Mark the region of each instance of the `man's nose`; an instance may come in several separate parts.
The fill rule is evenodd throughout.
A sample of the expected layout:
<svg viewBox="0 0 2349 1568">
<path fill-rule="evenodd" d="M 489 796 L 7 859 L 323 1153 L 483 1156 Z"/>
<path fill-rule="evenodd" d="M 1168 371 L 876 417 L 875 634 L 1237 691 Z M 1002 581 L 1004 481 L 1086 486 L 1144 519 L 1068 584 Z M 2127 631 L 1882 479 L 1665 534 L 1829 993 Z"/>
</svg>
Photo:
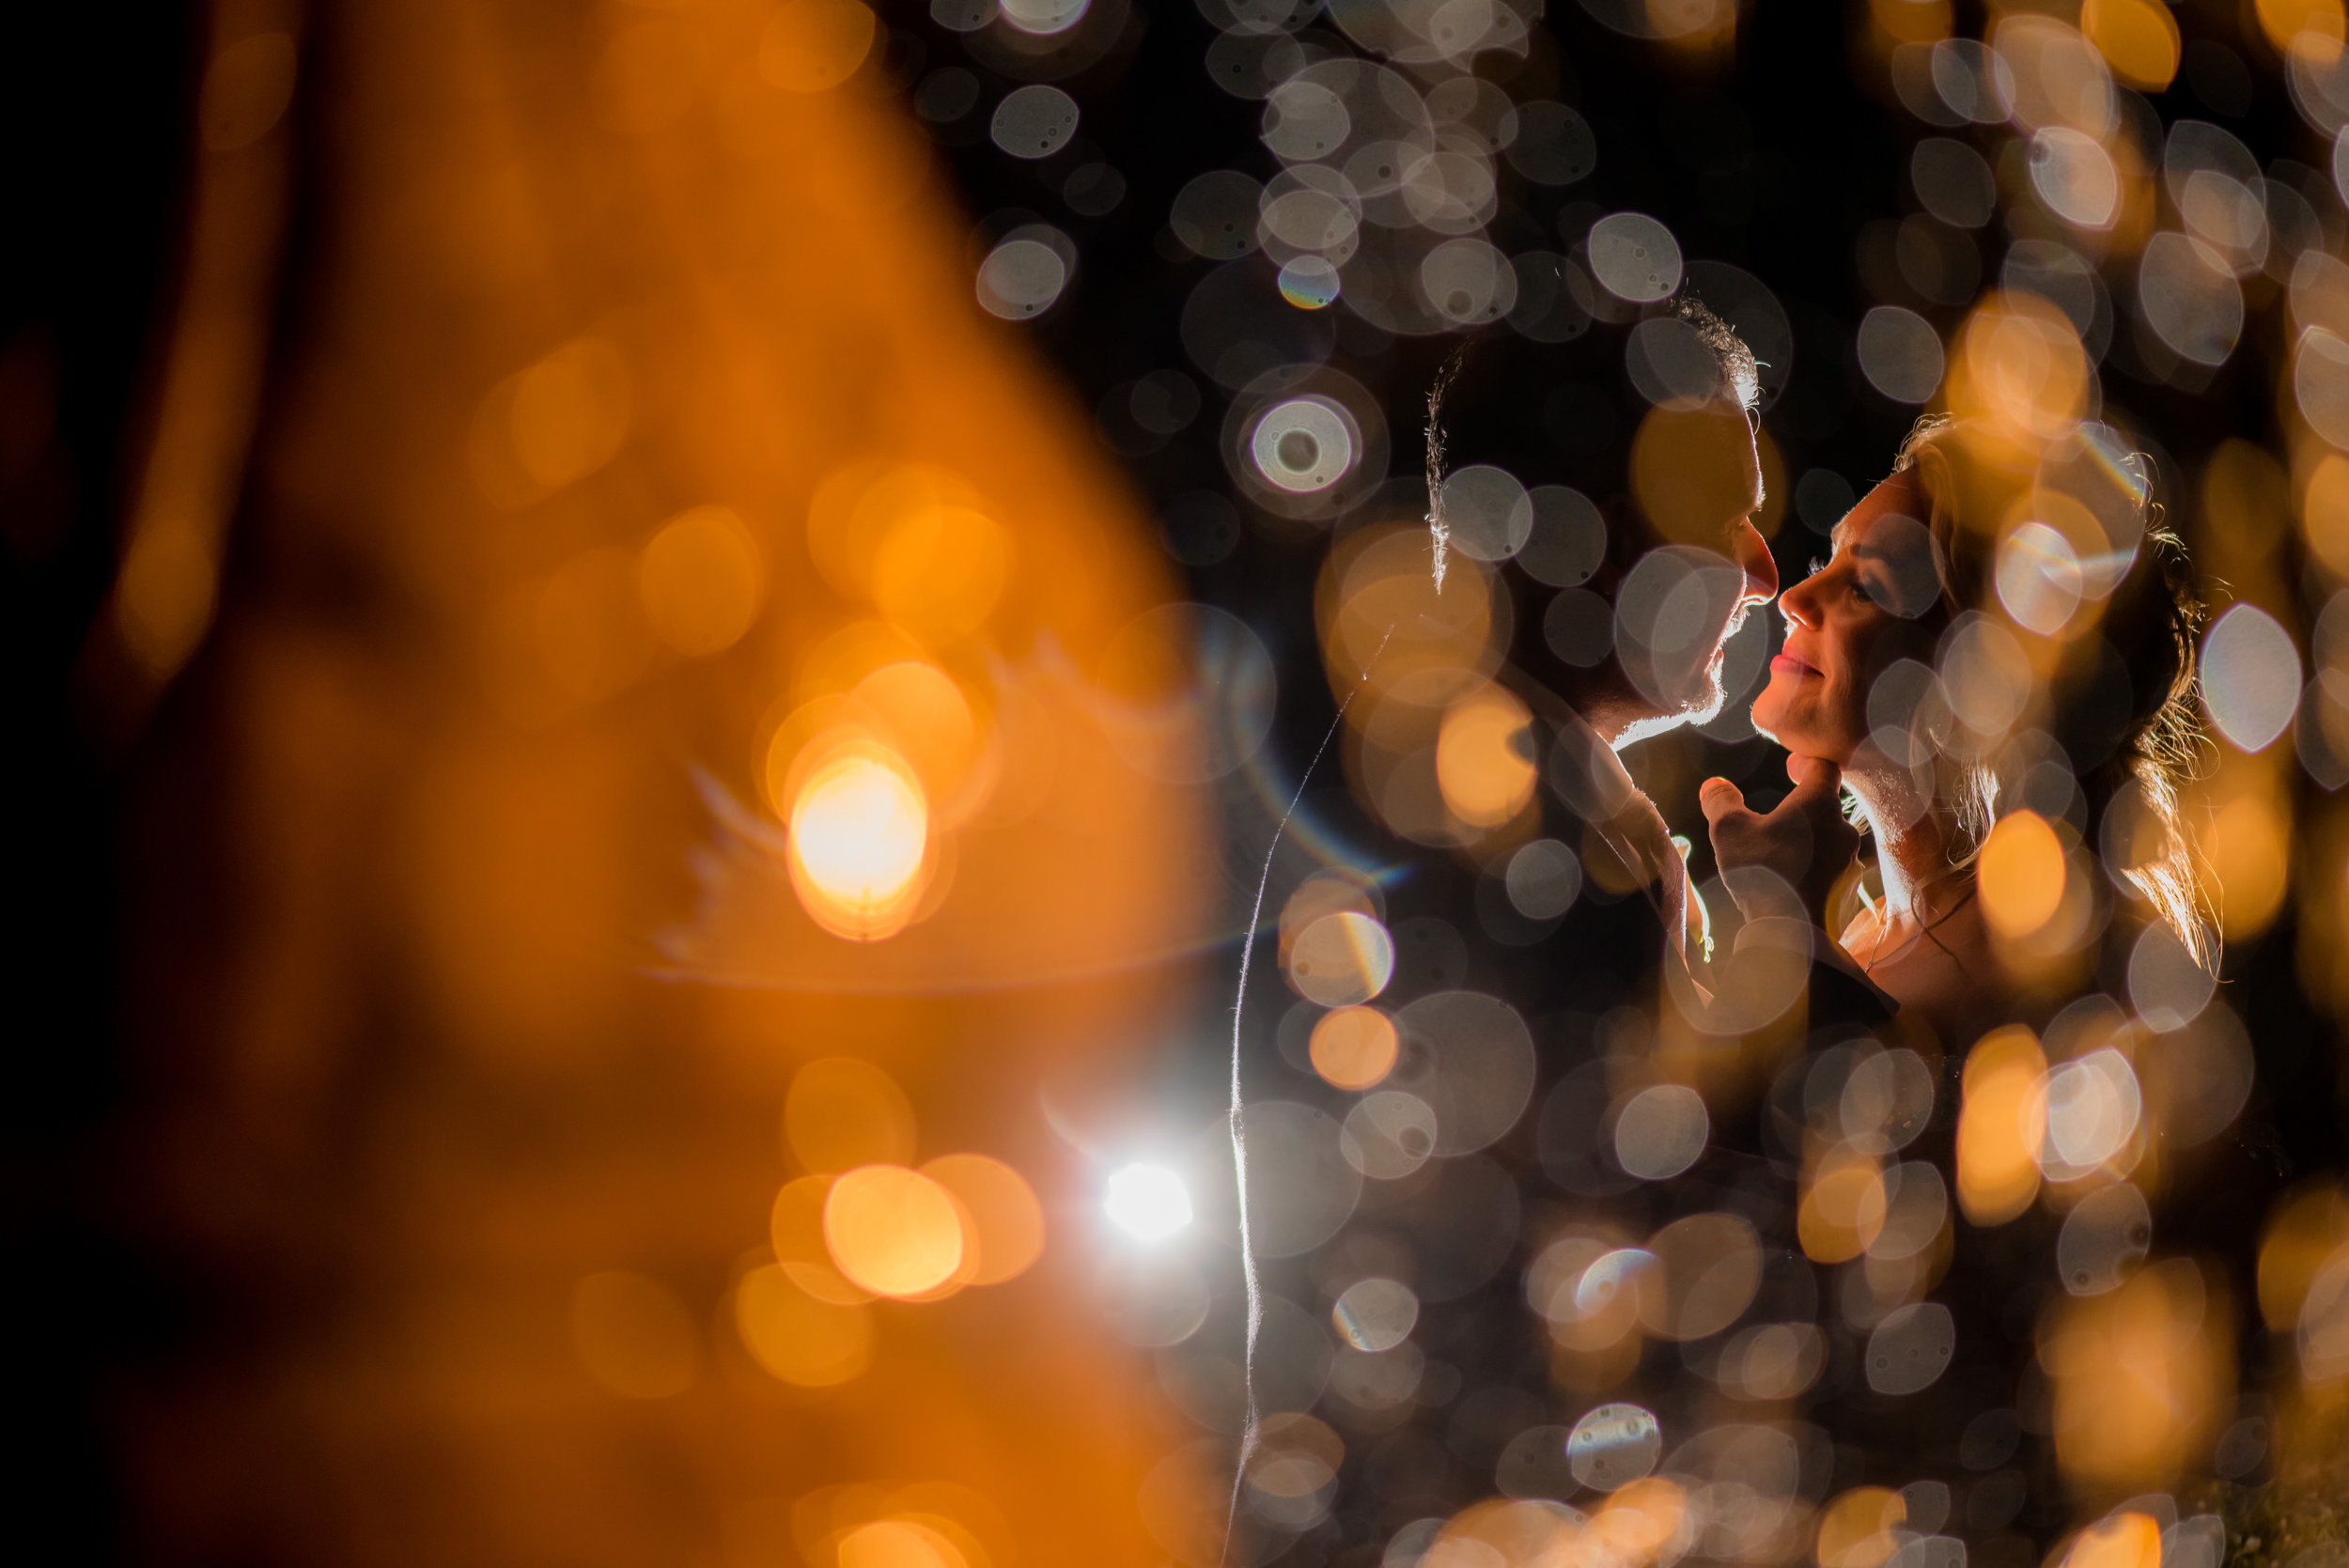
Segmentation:
<svg viewBox="0 0 2349 1568">
<path fill-rule="evenodd" d="M 1735 560 L 1744 573 L 1745 582 L 1740 605 L 1767 603 L 1779 594 L 1780 582 L 1774 559 L 1766 540 L 1750 519 L 1741 519 L 1732 536 L 1732 547 Z"/>
</svg>

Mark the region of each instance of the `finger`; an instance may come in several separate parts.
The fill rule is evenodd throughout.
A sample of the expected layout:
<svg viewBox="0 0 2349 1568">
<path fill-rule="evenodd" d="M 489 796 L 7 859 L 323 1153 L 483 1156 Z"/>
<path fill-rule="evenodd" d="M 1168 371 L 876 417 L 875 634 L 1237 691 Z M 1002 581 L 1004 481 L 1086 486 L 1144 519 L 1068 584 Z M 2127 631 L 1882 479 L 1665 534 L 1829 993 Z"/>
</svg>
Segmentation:
<svg viewBox="0 0 2349 1568">
<path fill-rule="evenodd" d="M 1709 825 L 1717 826 L 1727 816 L 1741 810 L 1744 804 L 1743 793 L 1735 784 L 1725 778 L 1715 777 L 1705 781 L 1700 788 L 1699 800 L 1701 810 Z"/>
</svg>

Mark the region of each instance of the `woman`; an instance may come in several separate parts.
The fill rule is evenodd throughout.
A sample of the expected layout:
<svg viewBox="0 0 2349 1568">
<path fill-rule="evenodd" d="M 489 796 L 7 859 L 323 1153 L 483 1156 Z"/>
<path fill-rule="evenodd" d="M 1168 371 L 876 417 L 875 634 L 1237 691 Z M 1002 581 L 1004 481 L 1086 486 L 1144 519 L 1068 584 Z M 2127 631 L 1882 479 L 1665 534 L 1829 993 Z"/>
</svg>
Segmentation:
<svg viewBox="0 0 2349 1568">
<path fill-rule="evenodd" d="M 1796 776 L 1837 767 L 1853 818 L 1876 839 L 1881 895 L 1865 891 L 1840 940 L 1868 976 L 1954 1048 L 2027 1004 L 1998 955 L 1978 893 L 1974 863 L 1996 820 L 2026 805 L 2071 831 L 2103 861 L 2125 901 L 2170 924 L 2189 953 L 2207 965 L 2213 959 L 2178 821 L 2178 790 L 2197 731 L 2190 707 L 2199 615 L 2181 547 L 2150 503 L 2149 460 L 2120 448 L 2106 427 L 2087 426 L 2023 465 L 1998 434 L 1940 419 L 1922 421 L 1899 452 L 1891 476 L 1864 496 L 1834 530 L 1832 557 L 1781 597 L 1788 636 L 1751 710 L 1756 727 L 1789 749 Z"/>
</svg>

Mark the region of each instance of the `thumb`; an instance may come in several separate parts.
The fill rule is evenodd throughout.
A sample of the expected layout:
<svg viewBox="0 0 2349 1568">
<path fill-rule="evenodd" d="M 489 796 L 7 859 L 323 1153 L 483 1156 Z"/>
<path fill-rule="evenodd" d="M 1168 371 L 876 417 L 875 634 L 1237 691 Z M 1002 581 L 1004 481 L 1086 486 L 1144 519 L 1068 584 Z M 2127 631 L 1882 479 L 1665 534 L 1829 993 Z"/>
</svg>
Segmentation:
<svg viewBox="0 0 2349 1568">
<path fill-rule="evenodd" d="M 1705 781 L 1699 789 L 1699 804 L 1708 825 L 1716 825 L 1728 815 L 1743 808 L 1744 802 L 1742 792 L 1733 782 L 1721 777 L 1715 777 Z"/>
</svg>

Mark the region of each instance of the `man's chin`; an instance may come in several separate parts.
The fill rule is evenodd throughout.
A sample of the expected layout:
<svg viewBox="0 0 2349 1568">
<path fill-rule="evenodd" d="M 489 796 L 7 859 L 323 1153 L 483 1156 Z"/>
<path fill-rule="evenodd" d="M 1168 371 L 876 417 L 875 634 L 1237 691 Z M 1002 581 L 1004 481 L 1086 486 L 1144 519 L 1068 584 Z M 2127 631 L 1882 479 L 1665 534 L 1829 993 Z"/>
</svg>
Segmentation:
<svg viewBox="0 0 2349 1568">
<path fill-rule="evenodd" d="M 1677 717 L 1680 722 L 1699 725 L 1710 722 L 1720 715 L 1727 704 L 1727 695 L 1722 678 L 1725 667 L 1726 646 L 1719 650 L 1702 672 L 1696 690 L 1678 710 Z M 1736 629 L 1733 623 L 1731 634 Z"/>
<path fill-rule="evenodd" d="M 1667 709 L 1656 711 L 1633 720 L 1618 736 L 1613 744 L 1618 751 L 1638 741 L 1688 725 L 1702 725 L 1717 718 L 1726 706 L 1726 695 L 1719 679 L 1720 667 L 1719 659 L 1703 675 L 1701 688 Z"/>
</svg>

